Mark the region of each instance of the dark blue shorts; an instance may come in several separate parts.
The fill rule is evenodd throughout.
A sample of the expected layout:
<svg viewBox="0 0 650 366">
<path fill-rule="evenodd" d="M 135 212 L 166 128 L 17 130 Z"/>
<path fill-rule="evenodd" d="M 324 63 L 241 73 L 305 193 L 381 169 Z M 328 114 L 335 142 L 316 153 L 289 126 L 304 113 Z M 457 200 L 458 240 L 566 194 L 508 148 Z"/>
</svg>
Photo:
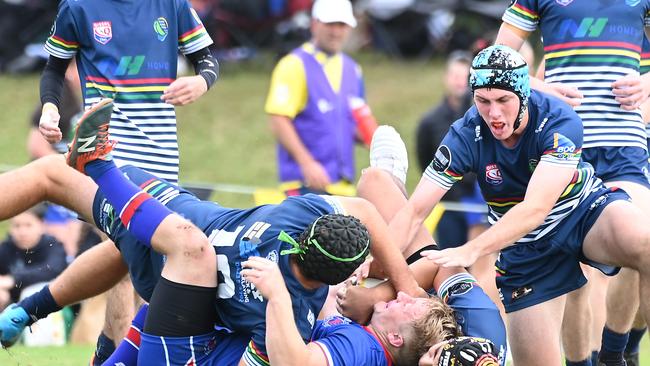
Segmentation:
<svg viewBox="0 0 650 366">
<path fill-rule="evenodd" d="M 596 220 L 608 204 L 617 200 L 630 200 L 624 190 L 601 188 L 588 197 L 552 232 L 540 240 L 534 242 L 514 245 L 502 250 L 496 264 L 497 274 L 497 285 L 507 313 L 517 311 L 544 302 L 582 287 L 587 282 L 578 263 L 582 262 L 598 269 L 607 275 L 615 275 L 621 269 L 595 262 L 584 257 L 582 250 L 583 241 Z"/>
<path fill-rule="evenodd" d="M 594 167 L 596 176 L 605 182 L 618 181 L 628 181 L 640 184 L 650 189 L 650 179 L 648 175 L 648 152 L 642 148 L 636 147 L 597 147 L 593 148 L 583 149 L 582 154 L 582 159 L 590 164 Z"/>
<path fill-rule="evenodd" d="M 98 190 L 93 203 L 93 214 L 95 225 L 108 235 L 120 251 L 123 258 L 128 267 L 135 290 L 144 300 L 148 302 L 161 273 L 165 258 L 150 247 L 139 242 L 123 225 L 112 207 L 100 190 Z M 120 168 L 125 175 L 134 183 L 143 189 L 153 183 L 157 183 L 155 188 L 147 192 L 160 201 L 173 211 L 183 214 L 187 211 L 190 216 L 189 208 L 191 207 L 193 212 L 202 212 L 196 209 L 198 205 L 208 205 L 213 212 L 220 207 L 213 202 L 201 201 L 188 191 L 165 181 L 141 169 L 128 165 Z"/>
<path fill-rule="evenodd" d="M 142 333 L 141 342 L 138 358 L 138 364 L 147 365 L 192 365 L 237 366 L 242 357 L 250 340 L 250 336 L 239 335 L 222 330 L 216 330 L 213 332 L 202 336 L 186 337 L 164 337 L 154 336 Z"/>
</svg>

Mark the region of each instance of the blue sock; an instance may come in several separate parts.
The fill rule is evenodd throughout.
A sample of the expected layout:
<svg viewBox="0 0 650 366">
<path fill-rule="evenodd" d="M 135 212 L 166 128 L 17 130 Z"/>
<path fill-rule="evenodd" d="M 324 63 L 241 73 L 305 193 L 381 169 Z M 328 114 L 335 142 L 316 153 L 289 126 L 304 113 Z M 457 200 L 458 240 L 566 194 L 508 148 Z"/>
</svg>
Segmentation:
<svg viewBox="0 0 650 366">
<path fill-rule="evenodd" d="M 625 349 L 625 353 L 632 354 L 639 353 L 640 343 L 647 330 L 647 326 L 642 328 L 633 328 L 630 332 L 628 341 Z"/>
<path fill-rule="evenodd" d="M 92 361 L 92 366 L 98 366 L 104 364 L 106 360 L 110 357 L 115 350 L 115 346 L 114 342 L 110 338 L 106 336 L 104 332 L 102 331 L 99 336 L 97 342 L 96 349 Z"/>
<path fill-rule="evenodd" d="M 587 358 L 587 359 L 580 361 L 574 362 L 567 360 L 565 361 L 565 365 L 568 366 L 592 366 L 591 358 Z"/>
<path fill-rule="evenodd" d="M 106 365 L 113 365 L 136 366 L 137 364 L 138 355 L 140 344 L 140 337 L 144 324 L 148 308 L 148 304 L 144 304 L 139 310 L 133 319 L 131 327 L 127 334 L 110 357 L 105 362 Z"/>
<path fill-rule="evenodd" d="M 142 190 L 132 182 L 128 180 L 112 161 L 96 160 L 85 165 L 85 171 L 97 184 L 102 192 L 118 214 L 124 226 L 143 244 L 150 246 L 152 237 L 155 231 L 164 218 L 171 214 L 170 210 Z"/>
<path fill-rule="evenodd" d="M 602 337 L 602 344 L 599 356 L 599 362 L 609 366 L 622 366 L 626 364 L 623 358 L 623 352 L 628 340 L 629 333 L 625 333 L 623 334 L 615 332 L 604 326 Z"/>
<path fill-rule="evenodd" d="M 614 353 L 620 353 L 622 354 L 628 341 L 629 333 L 617 333 L 613 331 L 606 327 L 604 327 L 602 335 L 602 343 L 601 352 L 604 351 Z"/>
<path fill-rule="evenodd" d="M 50 314 L 62 309 L 56 302 L 53 297 L 48 286 L 46 285 L 38 292 L 20 301 L 18 305 L 22 307 L 29 314 L 31 319 L 28 325 L 34 324 L 34 318 L 39 319 L 45 318 Z"/>
<path fill-rule="evenodd" d="M 593 350 L 591 356 L 591 360 L 592 366 L 598 366 L 598 355 L 599 351 L 597 350 Z"/>
</svg>

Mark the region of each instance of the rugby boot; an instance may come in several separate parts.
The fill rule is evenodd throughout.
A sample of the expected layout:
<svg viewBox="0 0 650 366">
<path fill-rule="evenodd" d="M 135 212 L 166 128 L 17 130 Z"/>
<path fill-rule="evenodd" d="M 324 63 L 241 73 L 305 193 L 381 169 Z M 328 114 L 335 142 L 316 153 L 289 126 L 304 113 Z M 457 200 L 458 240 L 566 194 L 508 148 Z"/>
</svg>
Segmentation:
<svg viewBox="0 0 650 366">
<path fill-rule="evenodd" d="M 85 174 L 85 165 L 89 162 L 100 159 L 103 160 L 112 160 L 110 153 L 117 141 L 109 140 L 108 128 L 113 108 L 113 99 L 104 99 L 89 108 L 80 119 L 76 127 L 74 136 L 68 153 L 66 159 L 68 165 Z"/>
</svg>

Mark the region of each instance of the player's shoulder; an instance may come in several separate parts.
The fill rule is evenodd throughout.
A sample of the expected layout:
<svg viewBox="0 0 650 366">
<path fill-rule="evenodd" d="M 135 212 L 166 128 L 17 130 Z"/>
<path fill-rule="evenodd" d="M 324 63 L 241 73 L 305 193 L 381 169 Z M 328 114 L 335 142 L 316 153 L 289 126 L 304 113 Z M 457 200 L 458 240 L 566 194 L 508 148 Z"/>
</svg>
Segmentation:
<svg viewBox="0 0 650 366">
<path fill-rule="evenodd" d="M 531 94 L 529 98 L 529 117 L 534 119 L 531 123 L 536 126 L 536 129 L 541 130 L 546 126 L 553 126 L 557 124 L 562 124 L 571 123 L 578 127 L 582 128 L 582 122 L 580 118 L 570 105 L 556 97 L 536 90 L 531 90 Z"/>
<path fill-rule="evenodd" d="M 475 106 L 471 106 L 464 115 L 453 123 L 449 129 L 449 133 L 462 140 L 471 141 L 480 141 L 481 134 L 482 118 Z"/>
</svg>

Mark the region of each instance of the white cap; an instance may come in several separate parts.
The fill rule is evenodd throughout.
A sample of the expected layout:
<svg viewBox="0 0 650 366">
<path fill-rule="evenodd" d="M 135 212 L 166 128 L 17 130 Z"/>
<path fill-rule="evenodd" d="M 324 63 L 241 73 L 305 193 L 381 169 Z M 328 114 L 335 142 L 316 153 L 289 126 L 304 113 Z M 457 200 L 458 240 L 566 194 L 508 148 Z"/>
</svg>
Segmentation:
<svg viewBox="0 0 650 366">
<path fill-rule="evenodd" d="M 357 24 L 356 20 L 353 13 L 352 6 L 349 0 L 316 0 L 312 9 L 312 18 L 318 20 L 323 23 L 327 23 L 342 22 L 354 28 Z"/>
</svg>

